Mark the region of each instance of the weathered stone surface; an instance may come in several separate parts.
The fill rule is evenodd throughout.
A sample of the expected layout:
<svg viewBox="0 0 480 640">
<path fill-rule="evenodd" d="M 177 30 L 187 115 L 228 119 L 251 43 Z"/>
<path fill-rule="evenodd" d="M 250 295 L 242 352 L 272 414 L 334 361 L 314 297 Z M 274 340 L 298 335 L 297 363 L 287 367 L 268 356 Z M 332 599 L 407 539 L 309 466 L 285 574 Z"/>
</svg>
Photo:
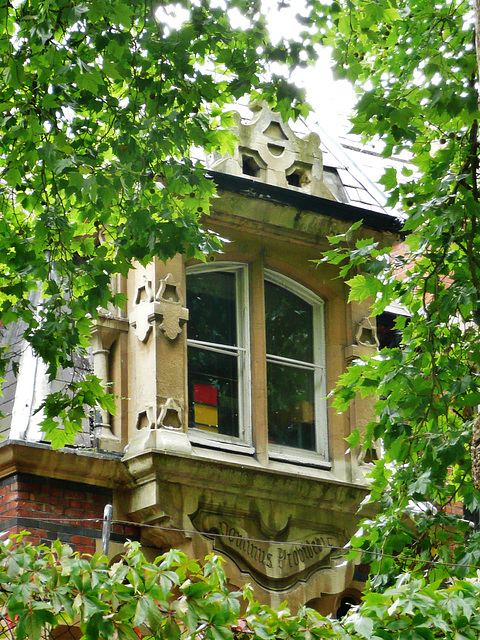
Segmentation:
<svg viewBox="0 0 480 640">
<path fill-rule="evenodd" d="M 209 160 L 209 168 L 236 175 L 246 175 L 273 185 L 294 189 L 310 194 L 335 199 L 323 180 L 323 164 L 319 135 L 313 132 L 302 138 L 297 136 L 287 124 L 282 121 L 279 115 L 269 110 L 266 104 L 256 102 L 249 106 L 254 115 L 248 123 L 243 122 L 238 115 L 236 119 L 236 130 L 239 140 L 233 157 L 212 156 Z"/>
</svg>

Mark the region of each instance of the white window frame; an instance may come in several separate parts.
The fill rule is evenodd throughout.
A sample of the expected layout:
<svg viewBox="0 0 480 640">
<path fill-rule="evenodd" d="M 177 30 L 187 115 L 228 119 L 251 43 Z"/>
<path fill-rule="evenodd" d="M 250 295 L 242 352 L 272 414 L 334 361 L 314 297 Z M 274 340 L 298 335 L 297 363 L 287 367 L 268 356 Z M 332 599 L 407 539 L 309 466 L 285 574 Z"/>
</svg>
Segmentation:
<svg viewBox="0 0 480 640">
<path fill-rule="evenodd" d="M 211 433 L 189 425 L 189 437 L 192 442 L 200 445 L 225 449 L 228 444 L 228 450 L 254 454 L 252 443 L 251 382 L 250 333 L 250 310 L 248 290 L 248 266 L 242 263 L 232 262 L 195 265 L 187 268 L 187 275 L 198 273 L 229 272 L 235 274 L 236 300 L 237 347 L 188 339 L 188 325 L 187 329 L 187 347 L 192 348 L 200 348 L 218 353 L 237 356 L 238 365 L 238 401 L 239 433 L 238 437 Z"/>
<path fill-rule="evenodd" d="M 327 407 L 325 336 L 324 311 L 324 301 L 306 287 L 284 275 L 274 271 L 266 269 L 264 275 L 264 279 L 289 291 L 312 306 L 313 316 L 313 363 L 301 362 L 283 357 L 266 354 L 267 363 L 272 362 L 299 367 L 314 371 L 315 431 L 316 450 L 312 451 L 281 445 L 269 444 L 269 457 L 273 460 L 277 460 L 317 466 L 330 467 L 329 461 Z"/>
</svg>

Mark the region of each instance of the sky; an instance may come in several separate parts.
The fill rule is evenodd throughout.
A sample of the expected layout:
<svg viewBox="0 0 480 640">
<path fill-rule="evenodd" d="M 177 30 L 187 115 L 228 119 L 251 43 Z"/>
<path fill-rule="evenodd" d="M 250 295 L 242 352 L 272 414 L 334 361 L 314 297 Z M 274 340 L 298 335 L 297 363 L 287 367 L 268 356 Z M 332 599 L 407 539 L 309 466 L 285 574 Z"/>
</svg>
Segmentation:
<svg viewBox="0 0 480 640">
<path fill-rule="evenodd" d="M 333 130 L 337 125 L 345 127 L 346 120 L 355 103 L 355 95 L 352 86 L 345 80 L 334 79 L 331 67 L 331 51 L 328 47 L 319 52 L 321 53 L 316 64 L 305 69 L 298 69 L 293 76 L 294 83 L 306 89 L 306 98 L 314 109 L 314 118 L 320 123 Z M 267 15 L 273 40 L 277 40 L 281 37 L 290 38 L 298 38 L 303 27 L 297 23 L 296 16 L 305 5 L 304 0 L 293 0 L 293 6 L 278 9 L 278 0 L 263 0 L 263 5 Z"/>
<path fill-rule="evenodd" d="M 296 84 L 306 89 L 306 97 L 314 109 L 313 119 L 333 131 L 339 126 L 345 130 L 347 116 L 353 107 L 355 100 L 353 89 L 346 80 L 334 80 L 331 68 L 330 52 L 327 48 L 320 52 L 320 57 L 316 64 L 305 69 L 297 69 L 292 78 Z M 296 15 L 304 9 L 306 0 L 291 0 L 293 6 L 279 9 L 279 0 L 262 0 L 263 9 L 267 16 L 272 39 L 275 41 L 281 38 L 298 38 L 303 28 L 296 20 Z M 173 2 L 164 4 L 157 10 L 157 14 L 167 29 L 174 29 L 190 18 L 190 11 L 177 3 Z M 248 22 L 236 7 L 228 9 L 228 0 L 210 0 L 211 6 L 219 6 L 226 9 L 233 27 L 248 27 Z M 199 0 L 191 0 L 194 5 Z"/>
</svg>

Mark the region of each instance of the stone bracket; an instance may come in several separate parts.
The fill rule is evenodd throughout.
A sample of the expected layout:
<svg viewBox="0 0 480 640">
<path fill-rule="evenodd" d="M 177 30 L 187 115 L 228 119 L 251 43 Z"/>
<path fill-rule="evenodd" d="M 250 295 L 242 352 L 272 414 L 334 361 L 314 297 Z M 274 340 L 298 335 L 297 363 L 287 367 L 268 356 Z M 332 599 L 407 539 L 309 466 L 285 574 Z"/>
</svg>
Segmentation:
<svg viewBox="0 0 480 640">
<path fill-rule="evenodd" d="M 140 430 L 147 426 L 150 429 L 166 429 L 176 431 L 181 431 L 184 423 L 181 405 L 178 401 L 171 397 L 165 399 L 161 398 L 157 398 L 157 406 L 150 405 L 137 413 L 136 429 Z"/>
<path fill-rule="evenodd" d="M 378 349 L 379 345 L 377 334 L 376 324 L 368 317 L 364 317 L 358 322 L 355 337 L 355 343 L 360 346 Z"/>
</svg>

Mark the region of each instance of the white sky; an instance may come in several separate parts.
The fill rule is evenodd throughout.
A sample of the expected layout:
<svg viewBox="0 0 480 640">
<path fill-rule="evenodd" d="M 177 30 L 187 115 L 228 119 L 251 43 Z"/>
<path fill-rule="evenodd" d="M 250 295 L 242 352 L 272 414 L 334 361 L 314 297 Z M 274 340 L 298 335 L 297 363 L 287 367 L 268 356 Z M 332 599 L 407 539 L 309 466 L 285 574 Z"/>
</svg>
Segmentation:
<svg viewBox="0 0 480 640">
<path fill-rule="evenodd" d="M 353 89 L 346 81 L 334 80 L 330 65 L 330 55 L 328 49 L 325 49 L 314 67 L 296 71 L 292 78 L 297 85 L 305 87 L 307 99 L 314 108 L 312 119 L 316 120 L 325 128 L 334 132 L 338 124 L 345 123 L 346 117 L 353 107 L 355 101 Z M 272 39 L 287 38 L 298 38 L 304 27 L 298 24 L 296 20 L 296 14 L 303 11 L 305 4 L 305 0 L 291 0 L 293 7 L 287 7 L 279 9 L 279 0 L 263 0 L 263 6 L 270 24 Z M 157 10 L 157 15 L 164 24 L 166 30 L 178 28 L 181 24 L 190 18 L 190 11 L 173 2 L 164 4 Z M 228 0 L 211 0 L 211 4 L 226 9 L 232 25 L 236 27 L 248 27 L 248 22 L 236 8 L 228 10 Z M 198 0 L 191 0 L 192 4 L 197 4 Z"/>
<path fill-rule="evenodd" d="M 314 108 L 313 116 L 321 125 L 330 130 L 336 127 L 340 122 L 344 123 L 355 103 L 355 95 L 352 87 L 346 80 L 335 80 L 331 68 L 330 50 L 326 48 L 320 52 L 319 59 L 315 66 L 297 70 L 292 79 L 296 84 L 305 88 L 307 99 Z M 304 27 L 296 22 L 296 14 L 300 12 L 305 5 L 304 0 L 292 0 L 293 7 L 278 9 L 278 0 L 263 0 L 264 8 L 266 9 L 273 39 L 282 37 L 291 38 L 298 38 Z"/>
</svg>

